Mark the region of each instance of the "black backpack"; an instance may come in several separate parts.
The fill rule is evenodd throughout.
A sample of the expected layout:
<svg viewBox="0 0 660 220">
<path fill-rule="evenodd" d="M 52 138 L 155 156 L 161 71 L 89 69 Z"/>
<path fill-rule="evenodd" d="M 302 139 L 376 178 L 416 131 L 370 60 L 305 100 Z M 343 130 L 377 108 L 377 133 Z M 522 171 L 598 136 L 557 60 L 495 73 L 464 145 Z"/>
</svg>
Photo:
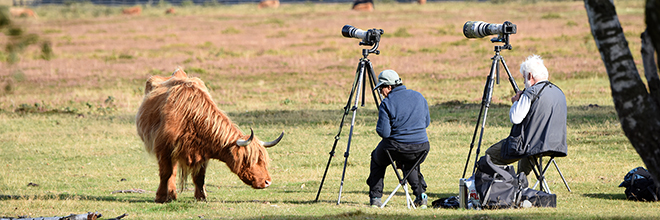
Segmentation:
<svg viewBox="0 0 660 220">
<path fill-rule="evenodd" d="M 637 167 L 628 172 L 625 176 L 623 181 L 618 187 L 625 187 L 625 193 L 626 197 L 630 200 L 641 201 L 658 201 L 658 195 L 659 189 L 655 185 L 654 180 L 650 173 L 646 169 L 642 167 Z"/>
<path fill-rule="evenodd" d="M 482 208 L 490 209 L 494 209 L 515 207 L 516 198 L 519 193 L 521 188 L 527 188 L 527 180 L 525 175 L 517 176 L 513 167 L 514 166 L 499 166 L 492 163 L 489 154 L 481 157 L 477 163 L 477 169 L 474 175 L 475 181 L 475 187 L 481 201 Z"/>
<path fill-rule="evenodd" d="M 550 194 L 543 191 L 539 191 L 534 189 L 529 188 L 525 188 L 521 190 L 518 205 L 524 207 L 523 202 L 527 200 L 532 207 L 549 207 L 556 208 L 556 194 Z"/>
</svg>

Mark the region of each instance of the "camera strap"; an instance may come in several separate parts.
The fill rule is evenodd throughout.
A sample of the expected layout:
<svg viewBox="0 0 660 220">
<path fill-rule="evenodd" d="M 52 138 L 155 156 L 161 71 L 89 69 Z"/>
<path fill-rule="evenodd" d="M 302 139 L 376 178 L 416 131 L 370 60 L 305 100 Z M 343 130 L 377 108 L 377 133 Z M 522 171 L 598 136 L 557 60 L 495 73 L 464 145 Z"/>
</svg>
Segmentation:
<svg viewBox="0 0 660 220">
<path fill-rule="evenodd" d="M 531 101 L 531 103 L 532 103 L 538 99 L 541 94 L 542 91 L 549 85 L 555 85 L 548 81 L 544 81 L 546 82 L 542 82 L 540 83 L 545 83 L 545 85 L 541 88 L 537 94 L 534 94 L 534 96 Z"/>
</svg>

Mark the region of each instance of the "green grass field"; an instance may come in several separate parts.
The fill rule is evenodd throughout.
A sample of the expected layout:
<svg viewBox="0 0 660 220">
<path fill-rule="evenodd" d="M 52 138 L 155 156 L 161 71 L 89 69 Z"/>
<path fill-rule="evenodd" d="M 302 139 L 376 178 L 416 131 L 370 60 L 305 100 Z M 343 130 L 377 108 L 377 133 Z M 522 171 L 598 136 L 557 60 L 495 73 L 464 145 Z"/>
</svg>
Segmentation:
<svg viewBox="0 0 660 220">
<path fill-rule="evenodd" d="M 145 7 L 141 16 L 120 15 L 120 7 L 106 7 L 83 4 L 37 7 L 38 19 L 16 18 L 26 30 L 52 42 L 55 57 L 49 61 L 41 60 L 38 46 L 27 48 L 16 65 L 0 64 L 0 87 L 0 216 L 61 216 L 96 211 L 108 218 L 127 213 L 126 219 L 314 219 L 318 218 L 375 219 L 447 218 L 454 219 L 658 219 L 658 203 L 627 201 L 619 184 L 630 169 L 644 165 L 622 132 L 611 100 L 608 78 L 590 32 L 583 2 L 547 2 L 511 1 L 506 4 L 475 2 L 429 3 L 425 5 L 397 3 L 378 3 L 373 13 L 351 12 L 349 4 L 284 4 L 275 10 L 256 10 L 256 4 L 176 7 L 177 15 L 167 16 L 162 12 L 169 6 Z M 407 87 L 421 92 L 429 102 L 432 120 L 428 133 L 432 148 L 422 170 L 427 181 L 430 200 L 456 195 L 479 111 L 482 92 L 493 54 L 493 44 L 486 39 L 464 39 L 462 24 L 470 19 L 498 23 L 508 20 L 518 25 L 518 33 L 512 36 L 513 50 L 502 52 L 518 84 L 523 85 L 517 68 L 527 55 L 539 54 L 544 57 L 554 83 L 561 87 L 567 96 L 569 156 L 556 160 L 573 191 L 568 193 L 554 167 L 548 171 L 549 186 L 557 196 L 557 208 L 540 208 L 474 211 L 441 209 L 408 210 L 401 192 L 383 209 L 368 208 L 368 188 L 365 182 L 369 171 L 369 154 L 380 139 L 375 132 L 376 109 L 370 96 L 358 111 L 340 206 L 336 205 L 350 123 L 348 115 L 318 203 L 314 201 L 351 86 L 362 47 L 358 46 L 359 40 L 340 37 L 340 28 L 348 23 L 362 29 L 381 28 L 385 30 L 381 43 L 381 55 L 369 55 L 377 73 L 389 67 L 398 71 Z M 178 65 L 205 81 L 218 105 L 246 132 L 252 127 L 261 140 L 272 140 L 283 130 L 286 134 L 281 143 L 268 151 L 272 160 L 270 170 L 274 183 L 267 189 L 255 190 L 244 184 L 219 161 L 211 161 L 207 174 L 208 202 L 195 202 L 191 184 L 170 204 L 153 203 L 158 183 L 156 159 L 145 152 L 136 131 L 134 117 L 143 95 L 144 83 L 150 75 L 169 75 Z M 482 151 L 508 134 L 510 125 L 507 114 L 513 90 L 502 72 L 502 83 L 495 86 L 492 105 L 489 110 Z M 644 29 L 642 0 L 625 1 L 615 1 L 621 22 L 641 73 L 640 34 Z M 396 185 L 396 177 L 388 170 L 384 192 L 389 193 Z M 111 193 L 129 189 L 144 189 L 145 194 Z M 2 35 L 0 44 L 12 40 Z M 7 54 L 0 52 L 0 58 L 6 59 Z"/>
</svg>

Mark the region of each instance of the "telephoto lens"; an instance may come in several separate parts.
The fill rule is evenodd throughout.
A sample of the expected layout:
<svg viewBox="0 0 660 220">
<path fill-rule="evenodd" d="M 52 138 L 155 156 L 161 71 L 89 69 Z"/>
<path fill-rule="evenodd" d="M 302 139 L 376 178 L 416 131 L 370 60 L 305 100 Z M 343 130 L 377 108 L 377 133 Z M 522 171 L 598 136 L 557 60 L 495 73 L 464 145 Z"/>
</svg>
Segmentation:
<svg viewBox="0 0 660 220">
<path fill-rule="evenodd" d="M 367 31 L 362 30 L 358 28 L 356 28 L 350 25 L 344 25 L 342 29 L 342 34 L 344 37 L 351 38 L 356 38 L 364 40 L 367 36 Z"/>
<path fill-rule="evenodd" d="M 516 25 L 511 23 L 512 22 L 507 21 L 502 24 L 494 24 L 488 23 L 481 21 L 469 21 L 464 24 L 463 31 L 465 37 L 470 38 L 482 38 L 489 35 L 502 34 L 514 34 L 518 31 Z"/>
</svg>

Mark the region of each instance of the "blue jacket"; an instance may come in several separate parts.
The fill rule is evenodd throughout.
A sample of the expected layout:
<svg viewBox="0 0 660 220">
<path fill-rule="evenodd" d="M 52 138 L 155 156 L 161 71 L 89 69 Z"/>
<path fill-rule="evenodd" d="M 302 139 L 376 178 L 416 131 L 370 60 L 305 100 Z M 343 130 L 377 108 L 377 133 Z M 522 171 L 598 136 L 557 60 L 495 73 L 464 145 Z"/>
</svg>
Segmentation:
<svg viewBox="0 0 660 220">
<path fill-rule="evenodd" d="M 386 98 L 382 100 L 379 109 L 379 116 L 376 128 L 377 133 L 383 138 L 391 139 L 401 143 L 410 144 L 416 144 L 428 142 L 426 130 L 430 123 L 430 116 L 427 102 L 423 95 L 416 91 L 412 90 L 407 90 L 404 85 L 400 85 L 392 90 Z"/>
</svg>

